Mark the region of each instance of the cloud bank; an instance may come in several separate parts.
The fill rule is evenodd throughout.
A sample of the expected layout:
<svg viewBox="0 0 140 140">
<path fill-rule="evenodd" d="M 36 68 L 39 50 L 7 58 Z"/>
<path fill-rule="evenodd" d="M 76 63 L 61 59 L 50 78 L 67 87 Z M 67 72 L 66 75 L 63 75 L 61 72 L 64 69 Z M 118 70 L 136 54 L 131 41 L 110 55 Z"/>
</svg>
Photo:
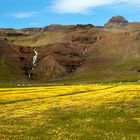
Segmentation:
<svg viewBox="0 0 140 140">
<path fill-rule="evenodd" d="M 135 5 L 140 6 L 140 0 L 54 0 L 52 4 L 52 8 L 55 12 L 64 13 L 84 13 L 89 11 L 90 9 L 101 6 L 105 6 L 119 4 L 123 3 L 121 4 Z"/>
</svg>

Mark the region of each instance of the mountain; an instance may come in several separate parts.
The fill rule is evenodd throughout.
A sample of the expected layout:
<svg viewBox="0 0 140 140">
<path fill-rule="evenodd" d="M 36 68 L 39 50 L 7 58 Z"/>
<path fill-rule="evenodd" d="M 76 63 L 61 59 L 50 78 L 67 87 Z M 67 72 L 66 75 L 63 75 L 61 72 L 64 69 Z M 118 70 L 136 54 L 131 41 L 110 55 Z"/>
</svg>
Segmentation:
<svg viewBox="0 0 140 140">
<path fill-rule="evenodd" d="M 140 79 L 139 75 L 140 69 L 140 22 L 128 22 L 124 17 L 120 16 L 115 16 L 110 19 L 104 26 L 95 26 L 90 24 L 84 25 L 79 24 L 66 26 L 57 24 L 48 26 L 41 28 L 29 28 L 17 30 L 15 29 L 0 29 L 0 82 L 45 82 L 68 83 L 81 83 L 102 82 L 125 81 L 137 81 Z"/>
</svg>

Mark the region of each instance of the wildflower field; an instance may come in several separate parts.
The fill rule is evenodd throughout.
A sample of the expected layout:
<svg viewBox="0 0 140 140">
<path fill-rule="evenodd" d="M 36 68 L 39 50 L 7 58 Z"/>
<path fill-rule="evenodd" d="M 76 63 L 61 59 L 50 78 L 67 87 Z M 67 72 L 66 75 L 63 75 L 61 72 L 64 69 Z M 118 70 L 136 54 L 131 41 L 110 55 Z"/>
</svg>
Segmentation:
<svg viewBox="0 0 140 140">
<path fill-rule="evenodd" d="M 140 85 L 116 84 L 106 85 L 83 85 L 59 86 L 25 87 L 17 87 L 13 88 L 9 87 L 4 88 L 0 88 L 0 140 L 140 140 Z"/>
</svg>

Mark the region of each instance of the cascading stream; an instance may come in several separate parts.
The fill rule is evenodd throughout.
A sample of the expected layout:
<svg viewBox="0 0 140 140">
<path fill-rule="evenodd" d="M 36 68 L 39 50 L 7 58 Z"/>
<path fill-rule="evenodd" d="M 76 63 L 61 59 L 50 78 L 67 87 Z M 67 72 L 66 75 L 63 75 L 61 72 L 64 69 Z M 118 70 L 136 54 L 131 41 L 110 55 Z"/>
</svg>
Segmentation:
<svg viewBox="0 0 140 140">
<path fill-rule="evenodd" d="M 30 80 L 31 78 L 31 74 L 29 72 L 28 76 Z"/>
<path fill-rule="evenodd" d="M 85 48 L 82 54 L 84 55 L 88 50 L 88 48 Z"/>
<path fill-rule="evenodd" d="M 38 52 L 35 50 L 33 50 L 34 56 L 33 54 L 32 63 L 33 66 L 32 69 L 33 71 L 36 66 L 36 62 L 38 57 Z M 29 72 L 28 75 L 29 79 L 31 79 L 32 78 L 31 73 L 33 72 Z"/>
<path fill-rule="evenodd" d="M 32 51 L 34 52 L 33 61 L 32 62 L 34 67 L 36 67 L 36 63 L 38 55 L 38 52 L 35 50 Z"/>
</svg>

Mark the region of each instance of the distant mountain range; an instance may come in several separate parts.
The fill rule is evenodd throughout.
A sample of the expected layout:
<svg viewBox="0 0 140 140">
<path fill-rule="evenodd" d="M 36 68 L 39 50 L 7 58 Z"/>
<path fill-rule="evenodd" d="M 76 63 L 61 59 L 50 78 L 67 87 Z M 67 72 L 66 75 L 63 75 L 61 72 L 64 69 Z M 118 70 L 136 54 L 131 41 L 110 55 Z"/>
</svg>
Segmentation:
<svg viewBox="0 0 140 140">
<path fill-rule="evenodd" d="M 52 25 L 41 28 L 29 28 L 17 30 L 13 29 L 0 28 L 0 83 L 15 82 L 44 82 L 67 83 L 81 83 L 104 82 L 127 81 L 138 81 L 140 78 L 140 22 L 131 22 L 131 23 L 121 16 L 115 16 L 110 19 L 104 26 L 95 26 L 91 24 L 83 25 L 80 24 L 76 25 L 65 26 L 61 25 Z"/>
</svg>

